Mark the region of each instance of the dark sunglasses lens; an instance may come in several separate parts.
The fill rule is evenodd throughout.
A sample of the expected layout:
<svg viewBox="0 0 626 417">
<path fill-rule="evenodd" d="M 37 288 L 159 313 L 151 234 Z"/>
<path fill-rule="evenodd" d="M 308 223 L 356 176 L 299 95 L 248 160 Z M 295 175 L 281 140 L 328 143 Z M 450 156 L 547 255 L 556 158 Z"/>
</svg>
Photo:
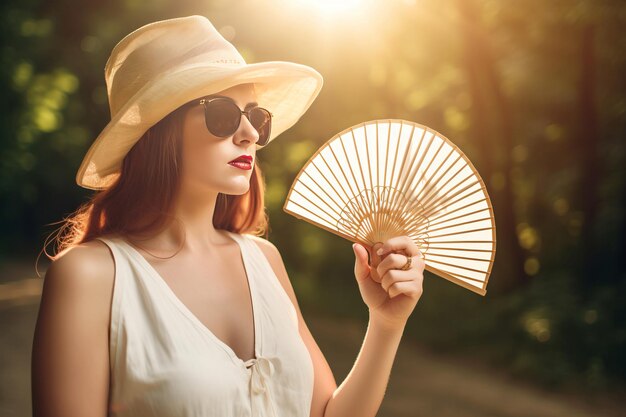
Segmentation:
<svg viewBox="0 0 626 417">
<path fill-rule="evenodd" d="M 205 120 L 209 132 L 218 137 L 225 137 L 234 134 L 238 127 L 241 119 L 241 112 L 236 104 L 227 100 L 215 100 L 205 105 Z"/>
<path fill-rule="evenodd" d="M 268 141 L 270 135 L 271 127 L 271 114 L 265 109 L 258 107 L 254 107 L 256 108 L 251 109 L 249 115 L 250 122 L 259 134 L 259 139 L 256 145 L 262 146 L 266 145 Z"/>
</svg>

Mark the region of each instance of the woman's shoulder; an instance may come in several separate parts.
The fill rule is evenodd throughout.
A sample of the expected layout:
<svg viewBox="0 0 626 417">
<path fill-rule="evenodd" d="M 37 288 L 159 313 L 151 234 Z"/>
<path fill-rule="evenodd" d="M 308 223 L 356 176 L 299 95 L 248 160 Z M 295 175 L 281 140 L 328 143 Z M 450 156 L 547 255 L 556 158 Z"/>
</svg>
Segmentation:
<svg viewBox="0 0 626 417">
<path fill-rule="evenodd" d="M 90 240 L 79 244 L 73 245 L 63 250 L 52 263 L 51 266 L 55 264 L 64 266 L 68 265 L 80 268 L 86 268 L 94 266 L 99 267 L 113 262 L 109 248 L 107 244 L 98 238 L 94 238 Z M 104 239 L 114 239 L 113 235 L 108 236 L 100 236 Z"/>
<path fill-rule="evenodd" d="M 256 244 L 266 258 L 282 285 L 285 286 L 289 285 L 283 260 L 279 250 L 272 242 L 262 237 L 253 235 L 246 235 Z"/>
<path fill-rule="evenodd" d="M 67 290 L 78 290 L 102 296 L 112 289 L 115 271 L 115 264 L 110 248 L 103 242 L 97 239 L 92 240 L 67 248 L 59 254 L 47 269 L 44 281 L 48 281 L 51 285 L 63 287 Z"/>
<path fill-rule="evenodd" d="M 274 244 L 270 241 L 260 236 L 255 235 L 251 234 L 243 234 L 241 235 L 249 239 L 253 242 L 267 255 L 274 257 L 278 254 L 278 250 Z"/>
</svg>

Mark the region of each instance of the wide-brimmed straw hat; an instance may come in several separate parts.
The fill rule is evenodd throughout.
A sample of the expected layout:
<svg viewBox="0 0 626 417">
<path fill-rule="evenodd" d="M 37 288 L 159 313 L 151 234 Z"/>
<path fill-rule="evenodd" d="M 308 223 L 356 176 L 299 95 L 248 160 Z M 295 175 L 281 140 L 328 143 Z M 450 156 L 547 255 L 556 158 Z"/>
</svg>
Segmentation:
<svg viewBox="0 0 626 417">
<path fill-rule="evenodd" d="M 322 75 L 309 66 L 283 61 L 272 61 L 247 64 L 236 48 L 221 35 L 206 17 L 196 15 L 154 22 L 141 27 L 124 37 L 113 49 L 105 67 L 105 75 L 111 119 L 89 148 L 78 170 L 76 178 L 77 184 L 87 189 L 105 189 L 118 178 L 123 158 L 147 130 L 171 112 L 187 102 L 240 84 L 254 83 L 258 105 L 273 112 L 272 128 L 268 143 L 297 122 L 318 95 L 323 83 Z"/>
</svg>

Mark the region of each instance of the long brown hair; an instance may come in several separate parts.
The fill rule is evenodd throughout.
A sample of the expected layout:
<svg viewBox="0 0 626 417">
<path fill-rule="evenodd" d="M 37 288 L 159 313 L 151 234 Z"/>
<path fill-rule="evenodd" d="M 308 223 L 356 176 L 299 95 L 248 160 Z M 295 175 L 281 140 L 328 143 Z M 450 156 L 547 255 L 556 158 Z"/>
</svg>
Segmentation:
<svg viewBox="0 0 626 417">
<path fill-rule="evenodd" d="M 112 234 L 127 235 L 153 235 L 162 230 L 174 220 L 172 213 L 174 203 L 179 191 L 181 166 L 182 126 L 188 106 L 184 105 L 171 113 L 149 129 L 124 157 L 119 175 L 112 185 L 96 193 L 67 218 L 63 220 L 56 236 L 57 253 L 51 256 L 46 252 L 47 238 L 43 251 L 49 259 L 55 260 L 68 249 L 103 235 Z M 212 223 L 216 229 L 223 229 L 236 233 L 247 233 L 268 238 L 268 220 L 264 205 L 264 180 L 262 172 L 255 159 L 248 192 L 241 195 L 218 194 Z"/>
</svg>

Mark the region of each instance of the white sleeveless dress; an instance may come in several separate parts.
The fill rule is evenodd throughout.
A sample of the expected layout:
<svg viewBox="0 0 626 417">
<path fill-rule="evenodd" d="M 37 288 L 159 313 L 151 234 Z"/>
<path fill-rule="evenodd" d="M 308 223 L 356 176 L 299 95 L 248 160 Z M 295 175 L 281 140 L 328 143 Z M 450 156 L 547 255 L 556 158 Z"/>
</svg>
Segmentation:
<svg viewBox="0 0 626 417">
<path fill-rule="evenodd" d="M 313 365 L 307 348 L 299 334 L 296 310 L 262 251 L 249 235 L 226 232 L 240 247 L 252 300 L 255 337 L 255 358 L 245 362 L 226 344 L 219 339 L 187 308 L 153 267 L 134 247 L 118 236 L 99 237 L 111 249 L 115 263 L 115 279 L 111 311 L 110 340 L 111 387 L 109 416 L 158 417 L 309 417 L 313 391 Z"/>
</svg>

